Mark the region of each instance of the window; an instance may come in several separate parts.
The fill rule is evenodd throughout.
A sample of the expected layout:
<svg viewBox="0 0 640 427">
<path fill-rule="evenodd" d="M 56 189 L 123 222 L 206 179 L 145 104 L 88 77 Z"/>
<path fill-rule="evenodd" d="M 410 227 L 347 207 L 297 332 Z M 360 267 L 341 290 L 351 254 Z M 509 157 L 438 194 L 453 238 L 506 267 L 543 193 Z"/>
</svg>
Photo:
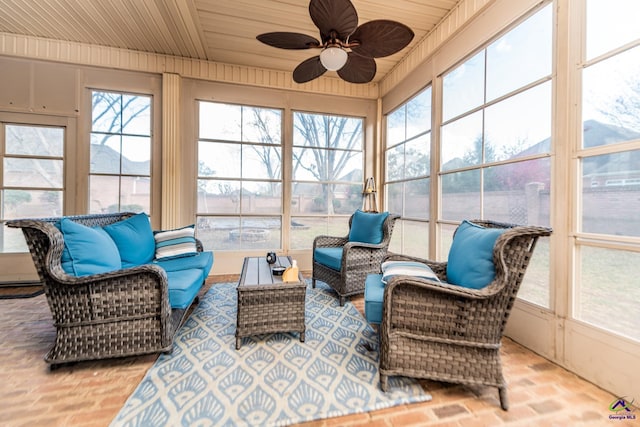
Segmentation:
<svg viewBox="0 0 640 427">
<path fill-rule="evenodd" d="M 354 211 L 362 206 L 363 172 L 363 119 L 359 118 L 298 112 L 294 112 L 293 121 L 294 125 L 293 134 L 291 219 L 291 249 L 308 249 L 312 247 L 314 237 L 318 235 L 346 235 L 348 230 L 348 218 Z M 346 220 L 336 221 L 340 217 Z"/>
<path fill-rule="evenodd" d="M 387 208 L 390 212 L 401 215 L 402 219 L 395 224 L 390 251 L 424 257 L 428 252 L 428 226 L 430 203 L 430 164 L 431 142 L 431 88 L 428 87 L 386 117 L 387 141 L 385 153 L 385 185 Z"/>
<path fill-rule="evenodd" d="M 640 30 L 635 19 L 640 13 L 640 3 L 632 0 L 607 1 L 601 0 L 586 0 L 586 54 L 582 68 L 582 141 L 578 156 L 582 177 L 580 184 L 579 230 L 576 248 L 578 265 L 574 298 L 574 316 L 578 319 L 617 334 L 640 340 L 640 310 L 635 302 L 640 298 L 640 290 L 637 285 L 640 256 L 640 166 L 640 44 Z M 586 234 L 590 235 L 588 239 L 581 238 Z"/>
<path fill-rule="evenodd" d="M 443 122 L 440 130 L 441 154 L 440 160 L 441 208 L 441 219 L 446 222 L 457 222 L 464 219 L 485 218 L 508 223 L 543 225 L 549 225 L 549 209 L 552 89 L 551 85 L 552 63 L 552 6 L 548 5 L 491 43 L 485 48 L 443 76 Z M 548 307 L 549 299 L 548 239 L 541 239 L 519 295 L 523 299 Z M 455 227 L 444 223 L 441 232 L 442 255 L 446 255 Z"/>
<path fill-rule="evenodd" d="M 92 91 L 92 110 L 90 144 L 89 213 L 129 211 L 150 213 L 151 201 L 151 96 L 98 91 Z"/>
<path fill-rule="evenodd" d="M 63 215 L 64 181 L 64 155 L 65 127 L 41 126 L 7 123 L 0 123 L 0 153 L 2 157 L 2 172 L 0 184 L 0 220 L 4 220 L 28 217 L 46 217 Z M 0 234 L 0 252 L 23 252 L 27 250 L 21 230 L 11 229 L 3 227 Z"/>
<path fill-rule="evenodd" d="M 197 188 L 197 232 L 205 247 L 213 248 L 217 251 L 251 249 L 276 249 L 282 247 L 282 217 L 283 213 L 282 176 L 282 114 L 280 110 L 200 101 L 199 106 L 198 171 Z"/>
</svg>

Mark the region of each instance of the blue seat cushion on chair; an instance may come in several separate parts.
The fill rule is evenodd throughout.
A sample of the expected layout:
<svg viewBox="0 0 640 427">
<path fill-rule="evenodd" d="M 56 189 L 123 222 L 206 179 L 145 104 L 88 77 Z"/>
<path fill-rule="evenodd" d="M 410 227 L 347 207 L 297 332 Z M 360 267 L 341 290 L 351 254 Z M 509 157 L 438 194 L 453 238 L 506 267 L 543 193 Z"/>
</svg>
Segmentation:
<svg viewBox="0 0 640 427">
<path fill-rule="evenodd" d="M 313 256 L 314 261 L 333 269 L 337 271 L 341 271 L 341 266 L 343 250 L 341 247 L 328 247 L 324 248 L 315 248 Z"/>
<path fill-rule="evenodd" d="M 382 280 L 382 274 L 369 274 L 365 280 L 364 301 L 365 316 L 368 323 L 375 324 L 380 324 L 382 320 L 383 305 L 383 301 L 385 286 Z"/>
<path fill-rule="evenodd" d="M 169 296 L 170 307 L 174 308 L 185 309 L 190 305 L 198 293 L 203 283 L 202 280 L 202 271 L 199 269 L 190 269 L 186 270 L 167 272 Z"/>
<path fill-rule="evenodd" d="M 167 272 L 171 272 L 189 269 L 198 269 L 202 271 L 204 281 L 206 279 L 212 267 L 214 260 L 213 252 L 209 251 L 204 251 L 196 254 L 179 258 L 175 258 L 160 260 L 154 260 L 153 263 L 158 265 L 163 268 Z"/>
<path fill-rule="evenodd" d="M 106 232 L 110 235 L 118 248 L 122 262 L 122 267 L 126 268 L 150 263 L 154 259 L 156 246 L 151 225 L 149 219 L 145 213 L 140 213 L 126 219 L 103 227 Z"/>
<path fill-rule="evenodd" d="M 382 242 L 384 236 L 383 229 L 383 225 L 389 214 L 388 212 L 376 213 L 369 213 L 358 210 L 354 213 L 351 223 L 349 235 L 349 241 L 373 244 L 378 244 Z"/>
<path fill-rule="evenodd" d="M 455 233 L 448 257 L 447 270 L 447 281 L 452 284 L 469 288 L 480 289 L 488 285 L 495 279 L 495 267 L 493 261 L 493 250 L 497 239 L 506 229 L 500 229 L 486 228 L 465 220 L 460 225 Z"/>
</svg>

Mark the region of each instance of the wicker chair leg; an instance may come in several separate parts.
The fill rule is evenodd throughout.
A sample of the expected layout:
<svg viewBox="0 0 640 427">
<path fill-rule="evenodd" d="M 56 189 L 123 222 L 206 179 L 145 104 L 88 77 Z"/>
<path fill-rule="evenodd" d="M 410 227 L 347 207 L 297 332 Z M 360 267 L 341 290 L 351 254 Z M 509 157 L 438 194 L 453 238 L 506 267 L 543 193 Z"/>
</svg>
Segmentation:
<svg viewBox="0 0 640 427">
<path fill-rule="evenodd" d="M 340 307 L 343 307 L 344 306 L 346 301 L 346 297 L 342 296 L 339 296 L 339 301 Z"/>
<path fill-rule="evenodd" d="M 385 392 L 388 390 L 388 376 L 382 373 L 380 373 L 380 386 L 382 391 Z"/>
<path fill-rule="evenodd" d="M 508 411 L 509 407 L 508 399 L 507 394 L 507 390 L 506 386 L 501 386 L 503 387 L 499 387 L 499 394 L 501 407 L 504 411 Z"/>
<path fill-rule="evenodd" d="M 316 286 L 316 279 L 312 277 L 312 288 L 315 288 Z"/>
</svg>

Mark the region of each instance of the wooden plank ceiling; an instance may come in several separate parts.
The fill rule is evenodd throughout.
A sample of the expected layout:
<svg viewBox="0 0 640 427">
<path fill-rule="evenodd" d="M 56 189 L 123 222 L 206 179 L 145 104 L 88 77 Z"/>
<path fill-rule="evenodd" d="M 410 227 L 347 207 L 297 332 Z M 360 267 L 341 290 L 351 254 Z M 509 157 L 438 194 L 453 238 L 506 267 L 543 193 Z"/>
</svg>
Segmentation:
<svg viewBox="0 0 640 427">
<path fill-rule="evenodd" d="M 258 42 L 255 37 L 262 33 L 276 31 L 300 32 L 319 39 L 318 31 L 309 16 L 307 0 L 45 0 L 0 0 L 0 32 L 84 43 L 268 69 L 291 71 L 302 61 L 318 53 L 314 50 L 293 51 L 274 48 Z M 359 24 L 376 19 L 391 19 L 408 25 L 416 35 L 410 46 L 390 57 L 376 59 L 378 70 L 374 81 L 379 81 L 454 7 L 459 0 L 352 0 L 359 17 Z"/>
</svg>

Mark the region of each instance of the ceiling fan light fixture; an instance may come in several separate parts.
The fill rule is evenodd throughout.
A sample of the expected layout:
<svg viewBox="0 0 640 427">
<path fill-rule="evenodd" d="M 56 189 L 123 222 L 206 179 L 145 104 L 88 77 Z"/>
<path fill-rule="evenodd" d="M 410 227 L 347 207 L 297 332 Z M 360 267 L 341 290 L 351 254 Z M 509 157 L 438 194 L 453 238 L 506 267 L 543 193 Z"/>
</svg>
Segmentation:
<svg viewBox="0 0 640 427">
<path fill-rule="evenodd" d="M 330 71 L 336 71 L 342 68 L 346 64 L 348 56 L 347 52 L 339 46 L 329 46 L 321 51 L 320 56 L 320 61 L 325 68 Z"/>
<path fill-rule="evenodd" d="M 412 41 L 414 34 L 411 28 L 401 23 L 386 19 L 375 19 L 358 26 L 358 14 L 351 0 L 308 0 L 311 20 L 319 30 L 319 40 L 306 34 L 293 32 L 270 32 L 256 36 L 257 40 L 272 47 L 295 50 L 310 49 L 321 49 L 320 53 L 298 64 L 292 73 L 293 81 L 300 84 L 308 82 L 321 76 L 329 70 L 337 72 L 337 76 L 349 83 L 365 84 L 373 80 L 378 69 L 374 58 L 385 57 L 395 54 L 405 47 Z"/>
</svg>

